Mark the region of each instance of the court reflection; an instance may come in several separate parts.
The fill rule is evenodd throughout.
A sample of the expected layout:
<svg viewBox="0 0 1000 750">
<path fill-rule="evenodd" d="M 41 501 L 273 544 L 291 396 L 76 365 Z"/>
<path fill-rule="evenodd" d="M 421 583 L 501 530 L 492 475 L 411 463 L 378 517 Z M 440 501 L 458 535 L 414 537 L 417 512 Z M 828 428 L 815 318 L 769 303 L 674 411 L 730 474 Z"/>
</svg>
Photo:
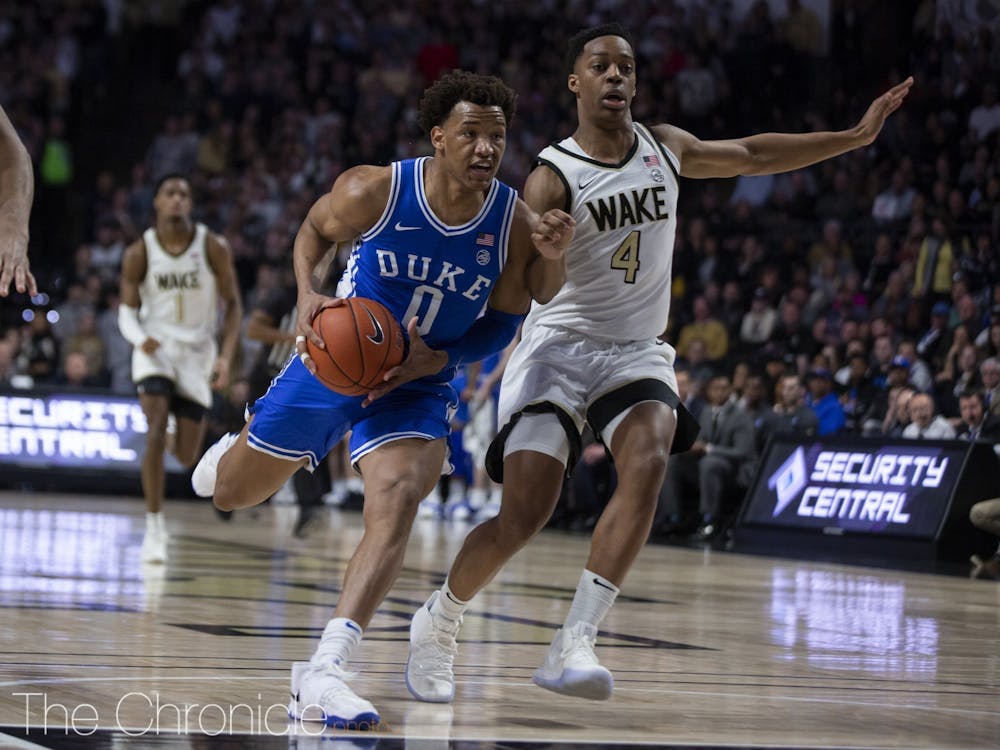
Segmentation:
<svg viewBox="0 0 1000 750">
<path fill-rule="evenodd" d="M 881 675 L 933 677 L 938 672 L 939 624 L 936 618 L 919 616 L 908 612 L 906 583 L 901 580 L 892 581 L 870 575 L 779 567 L 772 569 L 770 613 L 772 619 L 771 638 L 774 643 L 788 650 L 786 658 L 790 660 L 805 659 L 810 665 L 826 669 L 855 670 Z"/>
</svg>

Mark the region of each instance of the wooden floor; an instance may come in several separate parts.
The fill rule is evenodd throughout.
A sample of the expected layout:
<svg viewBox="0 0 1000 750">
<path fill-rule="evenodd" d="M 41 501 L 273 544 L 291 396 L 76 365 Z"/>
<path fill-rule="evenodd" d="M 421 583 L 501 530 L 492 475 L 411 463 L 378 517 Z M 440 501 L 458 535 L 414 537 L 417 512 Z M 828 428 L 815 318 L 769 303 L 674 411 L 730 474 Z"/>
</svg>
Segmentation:
<svg viewBox="0 0 1000 750">
<path fill-rule="evenodd" d="M 362 673 L 354 687 L 380 709 L 385 723 L 369 736 L 330 731 L 322 739 L 306 736 L 319 727 L 290 725 L 285 712 L 290 661 L 308 658 L 335 602 L 342 572 L 360 534 L 360 514 L 336 511 L 304 541 L 291 536 L 295 507 L 266 506 L 222 523 L 207 504 L 176 500 L 167 506 L 171 558 L 168 566 L 141 566 L 138 561 L 144 518 L 138 499 L 0 493 L 0 747 L 374 747 L 521 746 L 528 741 L 599 745 L 634 743 L 712 747 L 878 748 L 996 748 L 1000 746 L 1000 590 L 995 582 L 652 545 L 643 551 L 599 637 L 597 652 L 616 677 L 614 698 L 604 703 L 563 698 L 531 685 L 530 676 L 567 609 L 587 548 L 587 537 L 546 531 L 477 599 L 466 619 L 457 664 L 457 696 L 451 707 L 411 701 L 403 681 L 410 616 L 439 582 L 467 527 L 441 521 L 417 521 L 402 576 L 374 620 L 355 665 Z"/>
</svg>

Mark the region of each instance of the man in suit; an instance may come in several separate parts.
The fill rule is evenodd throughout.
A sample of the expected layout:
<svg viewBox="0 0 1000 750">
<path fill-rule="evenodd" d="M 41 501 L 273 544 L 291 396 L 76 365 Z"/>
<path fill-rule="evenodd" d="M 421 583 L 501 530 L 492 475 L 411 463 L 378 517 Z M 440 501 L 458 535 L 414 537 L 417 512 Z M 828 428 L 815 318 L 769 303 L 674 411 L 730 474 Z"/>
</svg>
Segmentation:
<svg viewBox="0 0 1000 750">
<path fill-rule="evenodd" d="M 748 414 L 732 399 L 732 384 L 728 375 L 720 374 L 712 378 L 707 389 L 708 403 L 699 416 L 700 431 L 699 438 L 687 453 L 671 456 L 658 516 L 663 519 L 681 518 L 682 500 L 687 490 L 698 491 L 701 523 L 696 533 L 697 540 L 708 541 L 720 531 L 721 507 L 726 494 L 737 487 L 736 478 L 742 465 L 754 457 L 754 426 Z"/>
<path fill-rule="evenodd" d="M 1000 361 L 995 357 L 989 357 L 980 364 L 980 373 L 983 384 L 984 406 L 986 412 L 989 417 L 1000 417 Z"/>
<path fill-rule="evenodd" d="M 959 396 L 960 415 L 961 421 L 957 428 L 957 439 L 970 441 L 981 440 L 995 443 L 1000 442 L 1000 417 L 987 415 L 985 407 L 983 394 L 976 390 L 967 390 Z"/>
</svg>

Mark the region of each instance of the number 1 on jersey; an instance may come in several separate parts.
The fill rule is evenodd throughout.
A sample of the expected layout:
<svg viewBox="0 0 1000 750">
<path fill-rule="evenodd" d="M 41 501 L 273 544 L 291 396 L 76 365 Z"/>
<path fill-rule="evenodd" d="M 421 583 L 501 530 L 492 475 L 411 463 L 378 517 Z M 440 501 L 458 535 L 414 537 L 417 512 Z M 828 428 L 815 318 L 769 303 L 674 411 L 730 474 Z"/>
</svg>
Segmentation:
<svg viewBox="0 0 1000 750">
<path fill-rule="evenodd" d="M 612 255 L 610 268 L 625 271 L 624 282 L 634 285 L 640 265 L 639 257 L 640 241 L 640 230 L 633 230 L 625 239 Z"/>
</svg>

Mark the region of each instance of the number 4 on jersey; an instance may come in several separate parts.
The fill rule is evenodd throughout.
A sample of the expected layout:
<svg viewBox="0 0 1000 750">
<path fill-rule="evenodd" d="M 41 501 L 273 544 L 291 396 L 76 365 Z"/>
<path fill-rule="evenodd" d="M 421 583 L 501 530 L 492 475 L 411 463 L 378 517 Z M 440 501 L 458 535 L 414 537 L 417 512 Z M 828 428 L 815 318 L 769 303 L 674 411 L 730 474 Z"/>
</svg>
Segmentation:
<svg viewBox="0 0 1000 750">
<path fill-rule="evenodd" d="M 610 268 L 625 271 L 624 282 L 634 285 L 640 265 L 639 257 L 640 241 L 640 230 L 633 230 L 625 239 L 612 255 Z"/>
</svg>

